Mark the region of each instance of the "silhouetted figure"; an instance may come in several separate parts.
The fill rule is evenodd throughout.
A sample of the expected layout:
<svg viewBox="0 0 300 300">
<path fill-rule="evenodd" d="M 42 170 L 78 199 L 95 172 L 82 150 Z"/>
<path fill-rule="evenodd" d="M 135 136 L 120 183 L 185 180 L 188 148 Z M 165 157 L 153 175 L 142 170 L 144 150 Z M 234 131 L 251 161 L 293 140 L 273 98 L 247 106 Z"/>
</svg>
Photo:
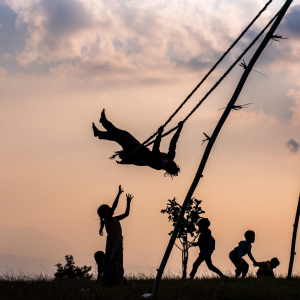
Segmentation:
<svg viewBox="0 0 300 300">
<path fill-rule="evenodd" d="M 123 242 L 122 229 L 119 221 L 125 218 L 129 215 L 130 209 L 130 204 L 133 197 L 131 194 L 127 194 L 127 205 L 125 213 L 121 215 L 117 216 L 113 216 L 115 210 L 118 204 L 119 198 L 123 190 L 120 184 L 118 194 L 111 207 L 105 204 L 100 206 L 97 211 L 101 221 L 101 224 L 99 232 L 102 237 L 103 233 L 103 228 L 105 227 L 107 233 L 106 246 L 105 259 L 105 263 L 102 278 L 102 282 L 107 285 L 113 285 L 121 281 L 123 278 L 124 271 L 123 266 Z"/>
<path fill-rule="evenodd" d="M 242 241 L 238 243 L 240 244 L 232 250 L 229 255 L 230 260 L 232 261 L 236 268 L 235 272 L 235 276 L 236 278 L 240 276 L 242 273 L 242 278 L 245 278 L 247 274 L 249 269 L 249 265 L 248 264 L 242 257 L 248 254 L 249 257 L 253 262 L 256 267 L 257 263 L 252 255 L 251 250 L 252 246 L 251 245 L 255 240 L 255 232 L 250 230 L 245 232 L 245 237 L 246 241 Z"/>
<path fill-rule="evenodd" d="M 207 218 L 203 218 L 198 222 L 199 232 L 200 230 L 200 235 L 197 243 L 193 243 L 192 245 L 195 246 L 199 246 L 200 248 L 200 252 L 198 257 L 194 263 L 193 266 L 189 279 L 193 279 L 196 273 L 198 268 L 203 261 L 205 261 L 209 269 L 217 274 L 221 277 L 225 277 L 223 273 L 212 264 L 212 262 L 211 258 L 212 254 L 215 249 L 215 241 L 211 234 L 211 230 L 207 228 L 210 226 L 210 222 Z"/>
<path fill-rule="evenodd" d="M 134 138 L 131 134 L 126 131 L 118 129 L 110 122 L 106 118 L 104 108 L 101 114 L 100 122 L 107 131 L 99 131 L 93 122 L 93 128 L 94 136 L 103 139 L 117 142 L 123 149 L 122 151 L 118 151 L 110 158 L 114 159 L 117 155 L 122 160 L 116 162 L 120 164 L 131 164 L 139 166 L 148 166 L 154 169 L 158 170 L 162 169 L 166 171 L 166 174 L 173 176 L 177 176 L 180 170 L 180 169 L 174 161 L 175 155 L 176 144 L 183 126 L 183 122 L 178 123 L 178 128 L 171 141 L 170 144 L 168 153 L 164 153 L 159 150 L 163 128 L 164 127 L 159 127 L 158 133 L 153 145 L 152 151 L 143 145 L 138 150 L 131 154 L 131 152 L 141 145 L 139 141 Z"/>
<path fill-rule="evenodd" d="M 105 253 L 102 251 L 97 251 L 94 255 L 95 260 L 97 265 L 97 273 L 98 271 L 97 279 L 97 283 L 100 283 L 102 275 L 104 270 L 105 262 Z"/>
<path fill-rule="evenodd" d="M 256 266 L 260 267 L 259 268 L 257 272 L 257 277 L 275 277 L 274 274 L 273 269 L 275 269 L 280 264 L 279 260 L 275 257 L 276 258 L 272 258 L 271 261 L 257 262 L 256 261 Z"/>
</svg>

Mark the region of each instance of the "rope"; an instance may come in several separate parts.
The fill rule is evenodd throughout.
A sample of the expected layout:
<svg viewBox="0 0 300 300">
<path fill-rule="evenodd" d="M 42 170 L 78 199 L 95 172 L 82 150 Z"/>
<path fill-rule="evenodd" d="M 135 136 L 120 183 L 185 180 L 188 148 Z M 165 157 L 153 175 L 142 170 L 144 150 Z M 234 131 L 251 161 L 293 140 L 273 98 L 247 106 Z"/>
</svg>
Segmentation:
<svg viewBox="0 0 300 300">
<path fill-rule="evenodd" d="M 200 82 L 186 98 L 177 109 L 169 118 L 164 124 L 162 127 L 165 128 L 166 126 L 179 111 L 183 106 L 191 97 L 197 90 L 208 77 L 214 70 L 225 57 L 238 42 L 244 35 L 249 29 L 253 24 L 260 16 L 263 13 L 273 0 L 270 0 L 250 23 L 235 41 L 222 56 L 215 64 L 211 69 L 203 78 Z M 158 132 L 157 130 L 154 134 L 141 144 L 141 145 L 145 145 L 146 144 L 159 133 Z M 138 149 L 134 150 L 129 154 L 131 154 L 137 150 Z"/>
<path fill-rule="evenodd" d="M 243 58 L 242 61 L 239 66 L 243 67 L 243 69 L 246 69 L 244 70 L 248 69 L 248 67 L 245 62 Z M 268 77 L 260 72 L 257 71 L 253 69 L 249 71 L 254 71 L 266 77 L 267 79 Z"/>
<path fill-rule="evenodd" d="M 222 81 L 230 72 L 233 68 L 242 58 L 249 50 L 255 43 L 265 31 L 277 17 L 278 16 L 278 12 L 258 35 L 246 49 L 237 59 L 231 66 L 215 84 L 210 90 L 200 101 L 195 107 L 182 122 L 185 123 L 189 118 L 197 109 L 206 99 L 212 92 Z M 163 137 L 169 134 L 179 127 L 177 126 L 176 126 L 170 130 L 162 135 L 162 137 Z M 152 144 L 155 141 L 152 141 L 145 145 L 146 147 Z"/>
</svg>

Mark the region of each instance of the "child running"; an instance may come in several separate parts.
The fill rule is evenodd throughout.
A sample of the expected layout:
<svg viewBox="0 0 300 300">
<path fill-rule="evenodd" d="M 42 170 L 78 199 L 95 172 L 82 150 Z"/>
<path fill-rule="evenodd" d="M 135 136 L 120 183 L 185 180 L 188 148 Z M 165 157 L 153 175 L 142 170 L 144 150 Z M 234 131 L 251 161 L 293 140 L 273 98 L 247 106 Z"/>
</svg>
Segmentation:
<svg viewBox="0 0 300 300">
<path fill-rule="evenodd" d="M 280 264 L 279 260 L 275 257 L 270 260 L 271 261 L 257 262 L 256 264 L 259 268 L 257 272 L 257 277 L 275 277 L 274 274 L 273 269 L 275 269 Z"/>
<path fill-rule="evenodd" d="M 236 268 L 235 273 L 235 277 L 238 278 L 242 273 L 242 278 L 245 278 L 247 274 L 249 269 L 249 265 L 248 264 L 242 257 L 248 254 L 249 258 L 250 258 L 256 267 L 257 263 L 252 255 L 251 250 L 252 246 L 251 245 L 255 240 L 255 235 L 254 231 L 250 230 L 247 230 L 244 235 L 246 240 L 244 241 L 239 242 L 239 245 L 232 250 L 229 255 L 230 260 L 232 261 Z"/>
<path fill-rule="evenodd" d="M 112 208 L 105 204 L 100 206 L 97 211 L 101 221 L 100 231 L 99 232 L 102 237 L 103 233 L 103 228 L 105 227 L 107 233 L 106 246 L 105 257 L 105 261 L 102 278 L 102 282 L 107 285 L 113 285 L 123 280 L 123 272 L 124 274 L 123 265 L 123 242 L 122 229 L 119 221 L 129 216 L 130 208 L 130 204 L 133 197 L 131 194 L 127 194 L 127 205 L 125 213 L 118 216 L 113 216 L 115 210 L 118 204 L 119 198 L 123 191 L 123 190 L 120 184 L 118 193 L 116 198 L 113 203 Z"/>
<path fill-rule="evenodd" d="M 209 269 L 217 274 L 221 277 L 226 277 L 220 270 L 215 267 L 212 263 L 211 257 L 213 252 L 215 249 L 215 241 L 211 234 L 211 230 L 207 228 L 210 226 L 210 221 L 206 218 L 202 218 L 198 223 L 200 234 L 199 238 L 197 243 L 194 243 L 191 245 L 195 246 L 199 246 L 200 248 L 200 252 L 198 257 L 194 263 L 193 266 L 189 279 L 193 279 L 196 273 L 198 268 L 203 261 L 205 261 Z"/>
<path fill-rule="evenodd" d="M 104 108 L 101 114 L 100 122 L 107 131 L 100 131 L 93 122 L 93 128 L 94 136 L 100 139 L 108 140 L 117 142 L 123 149 L 122 151 L 118 151 L 110 158 L 114 159 L 117 155 L 122 160 L 116 162 L 120 164 L 132 164 L 138 166 L 148 166 L 156 170 L 164 170 L 166 171 L 165 175 L 178 176 L 180 169 L 174 161 L 175 156 L 176 144 L 183 126 L 183 122 L 178 123 L 178 128 L 171 141 L 170 144 L 168 153 L 164 153 L 159 151 L 163 131 L 163 127 L 160 127 L 152 149 L 152 151 L 143 145 L 130 134 L 126 131 L 117 128 L 110 122 L 106 118 Z M 140 146 L 138 150 L 131 154 L 130 153 Z"/>
</svg>

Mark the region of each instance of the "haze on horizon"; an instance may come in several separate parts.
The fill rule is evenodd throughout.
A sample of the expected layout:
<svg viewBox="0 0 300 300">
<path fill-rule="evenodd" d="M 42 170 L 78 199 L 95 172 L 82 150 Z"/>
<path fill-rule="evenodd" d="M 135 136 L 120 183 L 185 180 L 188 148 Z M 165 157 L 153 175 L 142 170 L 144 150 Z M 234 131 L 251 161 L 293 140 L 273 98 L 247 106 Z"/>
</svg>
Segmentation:
<svg viewBox="0 0 300 300">
<path fill-rule="evenodd" d="M 30 226 L 57 237 L 88 254 L 86 260 L 91 260 L 95 251 L 105 249 L 105 236 L 100 238 L 97 208 L 103 203 L 111 205 L 121 184 L 125 191 L 134 195 L 130 215 L 122 224 L 124 239 L 124 263 L 153 267 L 159 265 L 168 242 L 171 225 L 160 211 L 165 208 L 168 199 L 176 198 L 183 202 L 206 146 L 202 146 L 203 132 L 210 135 L 222 113 L 219 109 L 227 104 L 244 70 L 237 66 L 184 126 L 177 147 L 176 161 L 181 167 L 181 174 L 173 179 L 164 176 L 164 171 L 156 171 L 146 167 L 122 166 L 108 159 L 120 147 L 114 143 L 93 138 L 91 122 L 102 128 L 98 122 L 101 111 L 105 107 L 107 116 L 117 127 L 127 130 L 142 142 L 158 129 L 196 85 L 207 71 L 268 1 L 258 0 L 170 1 L 102 0 L 0 0 L 0 85 L 2 97 L 0 102 L 1 176 L 0 184 L 1 198 L 0 225 L 17 228 Z M 223 271 L 234 269 L 227 255 L 242 239 L 245 231 L 251 229 L 257 233 L 252 253 L 257 261 L 267 260 L 275 256 L 281 261 L 280 272 L 287 272 L 293 225 L 300 188 L 300 0 L 294 2 L 276 33 L 290 39 L 272 43 L 266 48 L 254 68 L 268 77 L 252 72 L 236 104 L 254 103 L 245 109 L 231 113 L 215 144 L 194 197 L 202 201 L 203 216 L 210 219 L 212 233 L 216 240 L 216 250 L 213 255 L 213 263 Z M 283 4 L 284 0 L 275 0 L 218 69 L 173 120 L 172 127 L 184 118 L 239 54 Z M 167 268 L 181 268 L 181 253 L 174 247 Z M 123 194 L 115 214 L 122 213 L 127 205 Z M 189 257 L 189 271 L 198 253 L 198 249 L 191 249 Z M 161 151 L 167 150 L 170 136 L 162 140 Z M 295 256 L 294 271 L 300 271 L 300 260 Z M 248 62 L 258 45 L 243 58 Z"/>
</svg>

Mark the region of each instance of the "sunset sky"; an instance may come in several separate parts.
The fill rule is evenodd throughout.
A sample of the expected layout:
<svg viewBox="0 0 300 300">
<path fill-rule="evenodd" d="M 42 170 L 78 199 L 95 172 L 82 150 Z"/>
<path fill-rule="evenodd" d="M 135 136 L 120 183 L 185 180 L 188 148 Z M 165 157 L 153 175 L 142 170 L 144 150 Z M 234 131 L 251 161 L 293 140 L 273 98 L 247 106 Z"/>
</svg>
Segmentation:
<svg viewBox="0 0 300 300">
<path fill-rule="evenodd" d="M 0 129 L 1 199 L 0 224 L 17 228 L 30 226 L 57 237 L 83 250 L 87 255 L 81 259 L 93 261 L 93 252 L 105 249 L 105 236 L 99 237 L 99 221 L 96 211 L 100 204 L 112 205 L 120 183 L 125 190 L 115 214 L 122 214 L 126 208 L 125 193 L 134 194 L 130 216 L 121 222 L 124 239 L 124 263 L 157 267 L 160 263 L 169 239 L 168 233 L 172 226 L 160 211 L 165 208 L 168 199 L 175 197 L 182 203 L 194 177 L 206 145 L 201 145 L 205 133 L 211 135 L 223 111 L 218 109 L 227 105 L 243 72 L 238 65 L 182 128 L 175 161 L 181 166 L 181 174 L 173 179 L 164 176 L 164 172 L 144 167 L 118 165 L 108 158 L 121 147 L 115 143 L 94 138 L 91 125 L 93 121 L 102 130 L 98 122 L 101 111 L 105 107 L 107 117 L 118 127 L 128 131 L 142 142 L 162 125 L 265 4 L 268 0 L 122 0 L 0 0 Z M 243 239 L 244 231 L 251 229 L 257 233 L 252 253 L 258 262 L 277 256 L 280 261 L 279 272 L 287 272 L 293 226 L 300 189 L 300 0 L 293 3 L 276 33 L 289 39 L 269 43 L 254 68 L 268 77 L 252 72 L 236 104 L 254 103 L 245 108 L 230 114 L 213 148 L 199 185 L 193 196 L 203 201 L 201 206 L 210 220 L 212 233 L 216 241 L 216 249 L 212 257 L 214 264 L 225 272 L 234 270 L 227 254 Z M 248 33 L 174 119 L 168 128 L 172 127 L 182 120 L 286 1 L 274 0 Z M 174 248 L 166 268 L 181 268 L 181 255 L 179 249 Z M 189 252 L 189 271 L 199 251 L 196 247 Z M 162 140 L 161 151 L 167 151 L 171 135 Z M 244 58 L 248 64 L 261 39 Z M 300 272 L 300 257 L 295 255 L 295 270 Z M 300 253 L 300 236 L 295 251 Z"/>
</svg>

